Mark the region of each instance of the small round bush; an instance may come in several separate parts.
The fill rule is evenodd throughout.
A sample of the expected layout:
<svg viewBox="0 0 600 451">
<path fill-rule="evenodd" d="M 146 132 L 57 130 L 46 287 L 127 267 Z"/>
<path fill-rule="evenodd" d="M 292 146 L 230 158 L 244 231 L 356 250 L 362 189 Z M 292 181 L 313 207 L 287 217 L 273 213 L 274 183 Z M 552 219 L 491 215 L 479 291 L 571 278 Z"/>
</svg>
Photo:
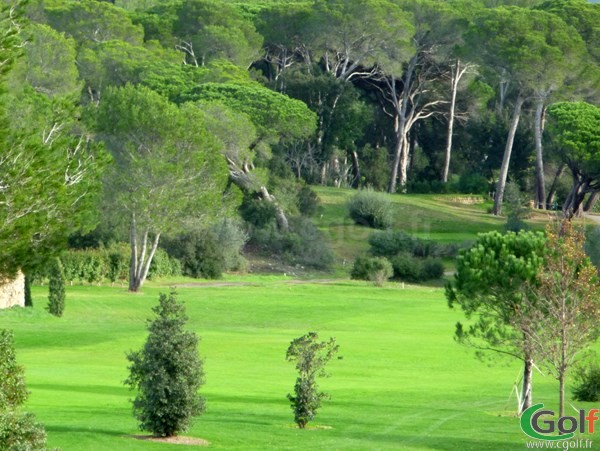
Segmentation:
<svg viewBox="0 0 600 451">
<path fill-rule="evenodd" d="M 573 390 L 573 398 L 578 401 L 587 402 L 596 402 L 600 401 L 600 366 L 596 362 L 585 367 L 581 367 L 576 370 L 574 375 L 575 383 Z"/>
<path fill-rule="evenodd" d="M 410 282 L 420 282 L 422 275 L 422 265 L 420 260 L 407 253 L 401 253 L 392 259 L 391 262 L 393 269 L 393 274 L 394 278 Z"/>
<path fill-rule="evenodd" d="M 386 229 L 391 227 L 394 221 L 391 201 L 386 194 L 374 191 L 370 189 L 360 190 L 349 202 L 348 207 L 350 216 L 356 224 L 381 229 Z"/>
<path fill-rule="evenodd" d="M 373 281 L 376 285 L 380 286 L 393 275 L 393 269 L 391 263 L 386 258 L 380 257 L 359 256 L 355 261 L 351 274 L 352 279 Z"/>
<path fill-rule="evenodd" d="M 422 262 L 421 271 L 421 279 L 426 280 L 439 279 L 443 277 L 444 273 L 444 267 L 441 261 L 437 259 L 428 258 Z"/>
</svg>

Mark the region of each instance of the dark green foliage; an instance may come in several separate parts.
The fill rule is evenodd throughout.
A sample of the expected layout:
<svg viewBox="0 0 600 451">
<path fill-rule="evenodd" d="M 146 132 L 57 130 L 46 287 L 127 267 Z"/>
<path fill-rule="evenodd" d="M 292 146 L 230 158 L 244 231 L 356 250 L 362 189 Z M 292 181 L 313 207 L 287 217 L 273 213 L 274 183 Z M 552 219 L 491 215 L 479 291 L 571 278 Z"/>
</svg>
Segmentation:
<svg viewBox="0 0 600 451">
<path fill-rule="evenodd" d="M 370 189 L 360 190 L 349 202 L 348 206 L 350 217 L 354 220 L 356 224 L 381 229 L 390 228 L 393 224 L 393 213 L 391 201 L 386 194 L 374 191 Z"/>
<path fill-rule="evenodd" d="M 319 269 L 328 269 L 333 262 L 334 257 L 330 247 L 323 235 L 309 219 L 304 217 L 289 218 L 289 231 L 285 233 L 280 231 L 273 225 L 263 229 L 256 229 L 252 231 L 250 243 L 257 246 L 263 252 L 271 256 L 278 256 L 289 264 L 301 265 Z"/>
<path fill-rule="evenodd" d="M 373 255 L 380 256 L 391 257 L 403 252 L 412 252 L 416 243 L 416 239 L 403 231 L 384 230 L 386 231 L 378 231 L 371 234 L 368 239 L 369 243 L 371 247 L 370 251 Z"/>
<path fill-rule="evenodd" d="M 367 144 L 364 148 L 360 150 L 360 156 L 363 164 L 362 173 L 362 185 L 372 188 L 379 191 L 384 191 L 389 183 L 390 165 L 388 161 L 388 152 L 386 147 L 376 148 Z"/>
<path fill-rule="evenodd" d="M 193 231 L 171 240 L 165 241 L 165 245 L 170 255 L 174 256 L 181 262 L 183 274 L 191 277 L 198 278 L 217 279 L 221 277 L 225 267 L 225 260 L 221 249 L 214 233 L 206 231 Z"/>
<path fill-rule="evenodd" d="M 577 368 L 574 374 L 574 386 L 572 391 L 574 400 L 585 402 L 596 402 L 600 401 L 600 367 L 596 362 Z"/>
<path fill-rule="evenodd" d="M 373 255 L 386 257 L 390 258 L 401 253 L 410 253 L 417 257 L 454 257 L 457 255 L 460 245 L 449 243 L 442 243 L 416 238 L 402 231 L 384 230 L 386 231 L 376 231 L 369 236 L 368 240 L 371 247 L 370 251 Z"/>
<path fill-rule="evenodd" d="M 125 383 L 133 390 L 138 390 L 133 403 L 134 416 L 140 421 L 139 429 L 151 431 L 155 436 L 168 437 L 187 430 L 193 417 L 202 413 L 204 409 L 204 401 L 197 391 L 203 383 L 203 364 L 198 355 L 198 338 L 195 333 L 183 330 L 187 320 L 184 305 L 177 301 L 175 291 L 168 295 L 160 294 L 159 304 L 152 309 L 156 316 L 148 322 L 149 334 L 142 350 L 128 353 L 127 358 L 131 364 L 129 368 L 129 376 Z"/>
<path fill-rule="evenodd" d="M 17 364 L 12 331 L 0 329 L 0 412 L 13 409 L 23 404 L 29 396 L 25 386 L 24 373 L 23 367 Z M 6 449 L 1 447 L 0 449 Z"/>
<path fill-rule="evenodd" d="M 391 260 L 394 278 L 409 282 L 418 282 L 422 280 L 421 261 L 407 253 L 400 253 Z"/>
<path fill-rule="evenodd" d="M 49 297 L 48 310 L 53 316 L 61 317 L 63 314 L 65 306 L 65 281 L 62 263 L 59 258 L 55 258 L 50 268 L 49 275 Z"/>
<path fill-rule="evenodd" d="M 310 187 L 305 185 L 299 191 L 297 195 L 297 202 L 299 211 L 303 216 L 310 217 L 314 216 L 317 212 L 320 204 L 319 198 L 316 192 L 311 189 Z"/>
<path fill-rule="evenodd" d="M 385 257 L 379 257 L 359 256 L 355 261 L 351 273 L 351 278 L 361 280 L 369 280 L 380 286 L 393 275 L 393 269 L 391 264 Z"/>
<path fill-rule="evenodd" d="M 490 183 L 488 179 L 482 175 L 475 173 L 466 173 L 461 175 L 458 184 L 458 192 L 466 194 L 477 194 L 486 195 L 490 190 Z"/>
<path fill-rule="evenodd" d="M 245 221 L 254 226 L 260 228 L 264 228 L 275 220 L 276 208 L 273 203 L 254 198 L 249 196 L 245 196 L 241 206 L 240 206 L 239 210 L 242 217 Z"/>
<path fill-rule="evenodd" d="M 325 371 L 325 366 L 340 349 L 333 337 L 326 341 L 320 342 L 317 332 L 310 332 L 305 335 L 295 339 L 291 342 L 286 354 L 286 359 L 295 363 L 298 374 L 294 388 L 294 396 L 288 394 L 295 420 L 299 428 L 303 429 L 309 421 L 314 419 L 317 409 L 321 406 L 322 400 L 328 398 L 327 394 L 319 391 L 316 377 L 327 377 L 328 375 Z"/>
<path fill-rule="evenodd" d="M 35 416 L 30 413 L 22 413 L 11 411 L 0 412 L 0 450 L 17 451 L 46 450 L 46 433 L 43 426 L 35 421 Z"/>
<path fill-rule="evenodd" d="M 427 258 L 422 261 L 421 274 L 422 280 L 428 280 L 439 279 L 443 277 L 444 273 L 444 268 L 443 264 L 440 260 L 431 258 Z"/>
<path fill-rule="evenodd" d="M 413 256 L 407 253 L 401 253 L 391 259 L 394 278 L 409 282 L 421 282 L 429 280 L 438 279 L 442 278 L 444 273 L 444 268 L 442 263 L 439 259 L 429 258 L 421 259 Z"/>
<path fill-rule="evenodd" d="M 24 295 L 25 301 L 24 303 L 25 307 L 31 307 L 33 306 L 31 290 L 31 278 L 32 277 L 27 274 L 25 274 L 24 287 Z"/>
</svg>

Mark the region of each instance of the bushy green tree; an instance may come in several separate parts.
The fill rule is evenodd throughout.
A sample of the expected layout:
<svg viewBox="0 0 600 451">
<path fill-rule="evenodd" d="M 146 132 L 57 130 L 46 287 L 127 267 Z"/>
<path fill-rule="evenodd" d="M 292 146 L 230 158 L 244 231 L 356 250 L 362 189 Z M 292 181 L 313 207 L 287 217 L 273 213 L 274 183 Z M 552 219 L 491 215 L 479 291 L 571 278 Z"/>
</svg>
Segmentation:
<svg viewBox="0 0 600 451">
<path fill-rule="evenodd" d="M 162 293 L 159 298 L 159 304 L 152 309 L 156 316 L 148 325 L 149 334 L 142 350 L 128 353 L 127 358 L 131 364 L 129 368 L 129 376 L 125 383 L 133 390 L 138 390 L 133 403 L 134 416 L 140 421 L 139 429 L 151 431 L 155 436 L 168 437 L 184 431 L 188 428 L 193 416 L 201 414 L 204 409 L 204 400 L 198 393 L 198 389 L 204 382 L 203 364 L 198 355 L 198 338 L 195 333 L 184 330 L 187 319 L 184 305 L 177 301 L 175 291 L 167 295 Z"/>
<path fill-rule="evenodd" d="M 528 341 L 522 338 L 534 332 L 528 329 L 533 326 L 529 322 L 515 323 L 517 317 L 526 318 L 520 313 L 527 304 L 525 290 L 526 284 L 534 282 L 542 265 L 546 241 L 545 236 L 539 232 L 522 231 L 518 233 L 510 232 L 503 234 L 493 232 L 482 234 L 471 248 L 461 251 L 456 261 L 456 272 L 453 282 L 446 286 L 446 295 L 450 307 L 459 306 L 470 323 L 466 326 L 457 322 L 455 337 L 458 341 L 472 346 L 479 351 L 494 351 L 520 359 L 524 364 L 521 411 L 531 406 L 531 399 L 533 368 L 533 350 Z"/>
<path fill-rule="evenodd" d="M 303 429 L 309 421 L 314 419 L 317 409 L 321 406 L 322 400 L 329 396 L 320 391 L 316 380 L 317 376 L 326 377 L 325 366 L 340 349 L 333 337 L 326 341 L 320 342 L 317 332 L 310 332 L 305 335 L 295 339 L 291 342 L 286 354 L 286 359 L 296 363 L 296 368 L 299 374 L 294 387 L 294 395 L 288 394 L 295 420 L 299 428 Z"/>
<path fill-rule="evenodd" d="M 51 266 L 49 274 L 49 296 L 48 311 L 53 315 L 60 317 L 63 315 L 65 304 L 65 280 L 63 266 L 59 258 L 55 258 Z"/>
<path fill-rule="evenodd" d="M 18 407 L 24 403 L 28 395 L 25 384 L 23 367 L 17 364 L 16 360 L 13 335 L 11 331 L 0 329 L 0 450 L 38 450 L 45 449 L 46 435 L 43 426 L 35 422 L 34 415 L 27 413 L 23 414 L 17 411 Z"/>
</svg>

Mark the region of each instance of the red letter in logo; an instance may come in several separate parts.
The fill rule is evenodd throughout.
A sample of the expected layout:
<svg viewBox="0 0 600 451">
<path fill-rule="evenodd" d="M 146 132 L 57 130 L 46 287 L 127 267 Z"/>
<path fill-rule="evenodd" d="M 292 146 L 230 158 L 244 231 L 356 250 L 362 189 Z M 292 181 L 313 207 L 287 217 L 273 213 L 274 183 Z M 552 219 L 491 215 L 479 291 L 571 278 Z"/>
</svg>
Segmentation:
<svg viewBox="0 0 600 451">
<path fill-rule="evenodd" d="M 588 432 L 590 433 L 594 433 L 594 424 L 599 418 L 599 417 L 595 415 L 600 412 L 600 410 L 598 409 L 591 409 L 588 414 L 589 415 L 584 418 L 587 420 L 588 424 Z"/>
</svg>

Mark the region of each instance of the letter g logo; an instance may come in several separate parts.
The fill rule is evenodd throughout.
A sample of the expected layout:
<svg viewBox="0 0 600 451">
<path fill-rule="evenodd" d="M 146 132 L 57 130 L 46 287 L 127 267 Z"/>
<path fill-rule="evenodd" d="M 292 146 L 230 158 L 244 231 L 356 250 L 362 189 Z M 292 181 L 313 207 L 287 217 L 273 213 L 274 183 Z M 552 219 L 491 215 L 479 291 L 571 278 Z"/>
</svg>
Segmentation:
<svg viewBox="0 0 600 451">
<path fill-rule="evenodd" d="M 520 421 L 520 425 L 523 432 L 530 437 L 535 439 L 551 441 L 564 440 L 572 438 L 575 433 L 569 433 L 557 436 L 542 435 L 545 434 L 554 432 L 555 428 L 555 420 L 545 420 L 541 422 L 545 425 L 540 427 L 539 417 L 543 415 L 554 415 L 554 412 L 549 410 L 541 410 L 544 406 L 543 402 L 530 407 L 523 412 Z"/>
</svg>

